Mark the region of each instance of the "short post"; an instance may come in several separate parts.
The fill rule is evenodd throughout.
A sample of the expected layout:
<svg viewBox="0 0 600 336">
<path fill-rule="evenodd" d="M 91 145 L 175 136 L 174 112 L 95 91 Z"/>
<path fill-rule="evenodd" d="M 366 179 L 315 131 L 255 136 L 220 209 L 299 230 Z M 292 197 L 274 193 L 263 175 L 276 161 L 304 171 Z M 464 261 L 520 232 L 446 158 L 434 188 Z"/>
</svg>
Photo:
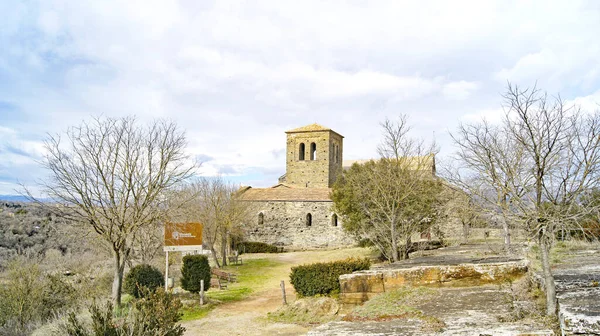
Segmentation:
<svg viewBox="0 0 600 336">
<path fill-rule="evenodd" d="M 284 280 L 281 280 L 280 286 L 281 286 L 283 302 L 284 305 L 288 304 L 287 303 L 285 289 L 285 285 Z"/>
<path fill-rule="evenodd" d="M 201 306 L 204 305 L 204 279 L 200 280 L 200 304 Z"/>
<path fill-rule="evenodd" d="M 165 251 L 166 255 L 166 259 L 165 276 L 165 291 L 168 291 L 168 279 L 169 273 L 169 252 L 167 251 Z"/>
</svg>

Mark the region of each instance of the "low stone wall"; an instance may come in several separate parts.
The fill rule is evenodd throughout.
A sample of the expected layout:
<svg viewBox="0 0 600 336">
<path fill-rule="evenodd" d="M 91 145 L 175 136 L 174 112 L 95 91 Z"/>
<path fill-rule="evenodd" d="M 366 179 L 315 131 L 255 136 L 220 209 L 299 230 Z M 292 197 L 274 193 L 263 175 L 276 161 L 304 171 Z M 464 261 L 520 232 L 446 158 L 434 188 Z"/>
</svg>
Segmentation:
<svg viewBox="0 0 600 336">
<path fill-rule="evenodd" d="M 475 261 L 461 263 L 431 266 L 425 265 L 394 265 L 384 268 L 357 272 L 340 276 L 340 284 L 341 288 L 340 299 L 344 304 L 361 304 L 379 293 L 394 290 L 407 285 L 414 286 L 475 286 L 490 283 L 498 283 L 519 277 L 526 273 L 528 266 L 526 261 L 520 260 L 498 261 L 491 258 L 487 260 Z"/>
</svg>

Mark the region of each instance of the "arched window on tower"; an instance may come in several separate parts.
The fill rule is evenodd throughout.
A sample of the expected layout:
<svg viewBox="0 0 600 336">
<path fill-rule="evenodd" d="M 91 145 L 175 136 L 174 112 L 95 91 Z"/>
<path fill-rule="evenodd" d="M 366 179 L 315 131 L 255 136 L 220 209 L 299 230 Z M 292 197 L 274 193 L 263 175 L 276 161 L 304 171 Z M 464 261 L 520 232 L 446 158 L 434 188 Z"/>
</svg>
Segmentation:
<svg viewBox="0 0 600 336">
<path fill-rule="evenodd" d="M 310 160 L 316 160 L 316 154 L 317 152 L 316 145 L 313 141 L 310 146 Z"/>
<path fill-rule="evenodd" d="M 309 227 L 312 225 L 312 217 L 311 213 L 308 213 L 306 216 L 306 226 Z"/>
<path fill-rule="evenodd" d="M 337 227 L 338 225 L 338 218 L 337 214 L 333 214 L 331 218 L 332 226 Z"/>
<path fill-rule="evenodd" d="M 333 147 L 333 159 L 334 163 L 337 163 L 337 152 L 338 148 L 337 144 L 334 144 Z"/>
<path fill-rule="evenodd" d="M 264 215 L 261 211 L 258 215 L 258 225 L 263 225 L 264 223 Z"/>
<path fill-rule="evenodd" d="M 305 160 L 305 144 L 303 143 L 302 142 L 299 146 L 299 160 Z"/>
</svg>

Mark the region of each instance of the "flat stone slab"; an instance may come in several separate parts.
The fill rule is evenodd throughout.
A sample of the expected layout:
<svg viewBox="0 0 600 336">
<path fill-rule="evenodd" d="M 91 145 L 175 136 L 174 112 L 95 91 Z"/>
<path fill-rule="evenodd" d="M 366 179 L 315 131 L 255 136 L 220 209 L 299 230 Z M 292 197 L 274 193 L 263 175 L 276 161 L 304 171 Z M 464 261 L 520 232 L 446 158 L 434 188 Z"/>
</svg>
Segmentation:
<svg viewBox="0 0 600 336">
<path fill-rule="evenodd" d="M 482 285 L 484 286 L 455 288 L 438 288 L 434 299 L 418 304 L 414 308 L 420 310 L 427 316 L 443 321 L 445 325 L 442 330 L 436 331 L 427 330 L 424 323 L 418 319 L 398 319 L 379 322 L 373 321 L 347 322 L 341 321 L 324 324 L 310 331 L 307 335 L 320 335 L 324 336 L 343 335 L 497 335 L 555 335 L 551 330 L 544 330 L 544 326 L 533 320 L 525 319 L 514 322 L 503 322 L 503 318 L 510 314 L 512 306 L 508 290 L 495 285 Z"/>
<path fill-rule="evenodd" d="M 528 264 L 527 260 L 511 257 L 473 257 L 461 255 L 438 255 L 436 256 L 424 257 L 391 264 L 340 276 L 340 300 L 346 304 L 359 304 L 371 298 L 374 294 L 393 290 L 405 286 L 469 286 L 482 285 L 490 283 L 501 283 L 507 280 L 514 280 L 527 272 Z"/>
<path fill-rule="evenodd" d="M 570 335 L 582 334 L 587 335 L 600 335 L 600 250 L 589 250 L 585 251 L 579 251 L 570 256 L 567 262 L 558 266 L 553 270 L 557 292 L 557 297 L 559 304 L 559 316 L 561 323 L 561 328 L 565 334 Z"/>
</svg>

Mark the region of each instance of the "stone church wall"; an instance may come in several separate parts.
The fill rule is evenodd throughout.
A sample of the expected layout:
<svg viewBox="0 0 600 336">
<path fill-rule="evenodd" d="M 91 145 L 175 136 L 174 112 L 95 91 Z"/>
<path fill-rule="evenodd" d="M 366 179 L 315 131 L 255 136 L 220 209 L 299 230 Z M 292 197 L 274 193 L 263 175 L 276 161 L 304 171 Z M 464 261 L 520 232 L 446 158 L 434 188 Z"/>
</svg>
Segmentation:
<svg viewBox="0 0 600 336">
<path fill-rule="evenodd" d="M 320 201 L 316 202 L 300 201 L 258 201 L 252 206 L 254 217 L 249 224 L 249 228 L 245 240 L 262 242 L 285 247 L 289 249 L 330 248 L 353 246 L 355 241 L 343 231 L 341 218 L 337 217 L 337 226 L 335 226 L 334 214 L 331 209 L 332 202 Z M 310 226 L 307 225 L 307 216 L 310 212 L 311 218 Z M 260 212 L 262 215 L 262 224 L 259 223 Z"/>
</svg>

